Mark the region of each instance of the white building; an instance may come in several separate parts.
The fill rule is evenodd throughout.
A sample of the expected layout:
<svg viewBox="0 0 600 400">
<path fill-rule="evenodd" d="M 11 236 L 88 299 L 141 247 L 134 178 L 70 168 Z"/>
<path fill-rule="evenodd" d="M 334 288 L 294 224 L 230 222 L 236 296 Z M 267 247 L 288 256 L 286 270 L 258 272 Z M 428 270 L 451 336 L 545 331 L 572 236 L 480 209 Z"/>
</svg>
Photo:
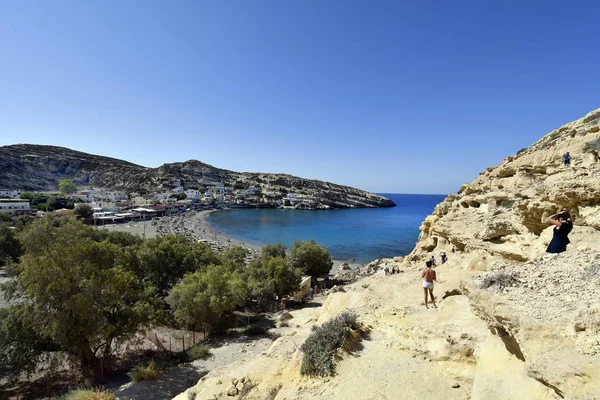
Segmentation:
<svg viewBox="0 0 600 400">
<path fill-rule="evenodd" d="M 25 213 L 30 211 L 30 205 L 29 200 L 13 199 L 0 199 L 0 212 L 11 214 Z"/>
<path fill-rule="evenodd" d="M 250 196 L 256 195 L 256 194 L 260 192 L 260 190 L 254 187 L 248 187 L 250 188 L 246 189 L 246 194 Z"/>
<path fill-rule="evenodd" d="M 186 190 L 185 193 L 187 198 L 193 200 L 198 200 L 199 198 L 199 192 L 196 190 Z"/>
<path fill-rule="evenodd" d="M 0 189 L 0 198 L 19 198 L 22 192 L 22 190 L 16 189 L 18 190 L 6 189 Z"/>
</svg>

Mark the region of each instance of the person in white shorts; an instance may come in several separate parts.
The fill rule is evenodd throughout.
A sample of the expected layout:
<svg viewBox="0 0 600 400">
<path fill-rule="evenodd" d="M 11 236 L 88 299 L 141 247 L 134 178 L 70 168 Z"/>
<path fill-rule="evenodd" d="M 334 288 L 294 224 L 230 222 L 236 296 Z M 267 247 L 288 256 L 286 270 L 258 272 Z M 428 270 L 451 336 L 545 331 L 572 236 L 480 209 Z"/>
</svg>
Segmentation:
<svg viewBox="0 0 600 400">
<path fill-rule="evenodd" d="M 423 281 L 424 295 L 425 305 L 428 309 L 428 291 L 431 298 L 431 302 L 433 303 L 433 307 L 437 308 L 435 301 L 434 294 L 433 296 L 434 281 L 436 281 L 436 272 L 432 268 L 432 264 L 431 260 L 426 262 L 426 267 L 422 274 Z"/>
</svg>

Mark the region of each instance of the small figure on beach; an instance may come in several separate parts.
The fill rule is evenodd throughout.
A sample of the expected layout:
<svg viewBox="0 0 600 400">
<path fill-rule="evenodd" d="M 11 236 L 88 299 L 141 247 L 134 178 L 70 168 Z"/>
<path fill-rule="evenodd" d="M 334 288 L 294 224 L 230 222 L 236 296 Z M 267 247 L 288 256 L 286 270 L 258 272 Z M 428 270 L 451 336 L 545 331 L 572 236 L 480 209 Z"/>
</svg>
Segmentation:
<svg viewBox="0 0 600 400">
<path fill-rule="evenodd" d="M 555 226 L 553 230 L 553 237 L 547 248 L 546 252 L 551 253 L 560 253 L 566 251 L 567 246 L 570 242 L 568 235 L 571 232 L 573 225 L 570 213 L 567 208 L 563 208 L 560 212 L 549 217 L 549 222 Z"/>
<path fill-rule="evenodd" d="M 434 269 L 436 266 L 436 260 L 434 255 L 432 255 L 429 261 Z"/>
<path fill-rule="evenodd" d="M 571 161 L 570 154 L 571 153 L 567 152 L 563 155 L 563 162 L 565 166 L 569 166 Z"/>
<path fill-rule="evenodd" d="M 389 267 L 386 265 L 384 269 L 384 272 L 386 276 L 389 275 Z"/>
<path fill-rule="evenodd" d="M 447 260 L 447 256 L 445 252 L 443 250 L 440 254 L 441 260 L 441 264 L 443 265 Z"/>
<path fill-rule="evenodd" d="M 434 281 L 436 281 L 436 272 L 432 269 L 432 265 L 431 261 L 426 261 L 426 267 L 422 274 L 423 282 L 424 295 L 425 307 L 428 308 L 428 291 L 431 298 L 431 302 L 433 303 L 433 307 L 437 309 L 437 307 L 433 293 L 434 285 Z"/>
</svg>

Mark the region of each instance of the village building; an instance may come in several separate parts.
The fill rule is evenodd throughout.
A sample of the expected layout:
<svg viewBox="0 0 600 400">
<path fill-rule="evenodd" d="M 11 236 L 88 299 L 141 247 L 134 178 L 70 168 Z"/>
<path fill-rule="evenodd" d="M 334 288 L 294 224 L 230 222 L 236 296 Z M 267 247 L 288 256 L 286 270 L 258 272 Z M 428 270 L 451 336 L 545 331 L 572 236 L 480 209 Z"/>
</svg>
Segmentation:
<svg viewBox="0 0 600 400">
<path fill-rule="evenodd" d="M 196 190 L 186 190 L 185 192 L 187 199 L 196 200 L 198 200 L 200 195 L 199 196 L 199 192 Z"/>
<path fill-rule="evenodd" d="M 250 186 L 252 187 L 247 188 L 246 190 L 246 194 L 249 196 L 253 196 L 258 194 L 259 192 L 260 194 L 260 190 L 261 189 Z"/>
<path fill-rule="evenodd" d="M 0 189 L 0 198 L 19 198 L 20 196 L 23 191 L 19 189 L 14 189 L 16 190 L 10 189 Z"/>
<path fill-rule="evenodd" d="M 17 215 L 31 212 L 29 200 L 19 199 L 0 199 L 0 212 L 13 215 Z"/>
</svg>

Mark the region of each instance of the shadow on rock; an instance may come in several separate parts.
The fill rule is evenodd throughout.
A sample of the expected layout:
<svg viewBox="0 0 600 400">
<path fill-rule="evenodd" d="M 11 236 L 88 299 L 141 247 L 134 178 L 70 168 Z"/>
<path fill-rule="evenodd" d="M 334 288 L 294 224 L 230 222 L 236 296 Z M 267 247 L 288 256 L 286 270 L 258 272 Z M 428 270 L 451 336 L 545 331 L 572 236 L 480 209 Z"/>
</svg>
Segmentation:
<svg viewBox="0 0 600 400">
<path fill-rule="evenodd" d="M 196 384 L 198 380 L 208 373 L 208 371 L 201 371 L 190 365 L 182 365 L 165 372 L 159 379 L 152 381 L 144 381 L 136 383 L 130 383 L 115 391 L 116 399 L 128 399 L 141 400 L 145 399 L 162 400 L 169 400 Z"/>
</svg>

